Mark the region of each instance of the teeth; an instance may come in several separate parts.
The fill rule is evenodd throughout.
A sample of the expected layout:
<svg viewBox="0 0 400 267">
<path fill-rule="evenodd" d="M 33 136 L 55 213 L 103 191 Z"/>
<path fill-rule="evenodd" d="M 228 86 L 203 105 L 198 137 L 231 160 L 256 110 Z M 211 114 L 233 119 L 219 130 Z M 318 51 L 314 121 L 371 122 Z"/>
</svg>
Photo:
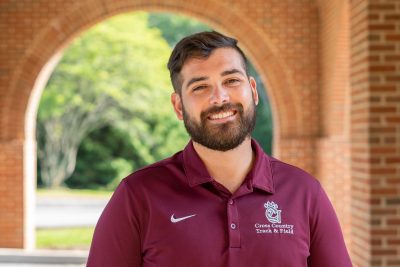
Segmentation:
<svg viewBox="0 0 400 267">
<path fill-rule="evenodd" d="M 215 114 L 210 116 L 211 119 L 220 119 L 228 117 L 233 115 L 234 114 L 233 111 L 228 111 L 230 112 L 226 112 Z"/>
</svg>

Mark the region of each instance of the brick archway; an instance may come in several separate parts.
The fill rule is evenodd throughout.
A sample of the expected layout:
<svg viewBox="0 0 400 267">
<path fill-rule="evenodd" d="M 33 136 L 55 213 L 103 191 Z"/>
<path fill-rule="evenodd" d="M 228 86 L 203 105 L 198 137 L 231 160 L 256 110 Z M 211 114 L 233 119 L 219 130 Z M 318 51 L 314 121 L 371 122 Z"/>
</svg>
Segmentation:
<svg viewBox="0 0 400 267">
<path fill-rule="evenodd" d="M 31 223 L 33 215 L 35 168 L 35 156 L 36 152 L 35 131 L 36 114 L 40 97 L 42 90 L 58 60 L 63 49 L 80 33 L 95 24 L 116 14 L 139 10 L 176 12 L 194 17 L 214 27 L 238 38 L 242 46 L 258 69 L 267 85 L 274 112 L 275 131 L 274 135 L 277 140 L 282 136 L 287 136 L 302 132 L 301 127 L 302 123 L 298 116 L 300 109 L 299 103 L 294 100 L 295 88 L 285 63 L 279 56 L 279 50 L 262 30 L 249 18 L 243 16 L 226 5 L 212 1 L 203 1 L 201 5 L 208 13 L 203 13 L 197 2 L 187 2 L 165 1 L 161 4 L 156 1 L 119 1 L 111 4 L 107 4 L 100 0 L 87 0 L 80 3 L 51 21 L 38 32 L 14 72 L 3 104 L 0 108 L 1 119 L 0 124 L 2 140 L 14 140 L 9 148 L 12 151 L 21 151 L 16 160 L 21 167 L 17 172 L 19 180 L 13 182 L 22 188 L 15 189 L 13 196 L 18 208 L 9 214 L 14 218 L 9 220 L 12 224 L 5 239 L 0 240 L 0 246 L 4 245 L 12 247 L 33 247 L 33 224 Z M 220 10 L 225 10 L 224 16 L 220 17 Z M 275 152 L 279 152 L 279 145 L 275 145 Z"/>
<path fill-rule="evenodd" d="M 298 118 L 301 108 L 294 99 L 295 91 L 290 74 L 285 70 L 289 69 L 279 55 L 279 51 L 268 37 L 254 22 L 231 9 L 226 5 L 209 1 L 202 1 L 202 6 L 207 9 L 207 13 L 203 13 L 196 2 L 188 2 L 164 1 L 162 4 L 156 1 L 121 1 L 107 5 L 100 0 L 81 1 L 75 8 L 53 20 L 44 28 L 40 32 L 21 61 L 13 75 L 7 96 L 8 101 L 0 108 L 1 114 L 8 114 L 15 113 L 17 117 L 25 115 L 29 100 L 37 78 L 46 64 L 78 34 L 97 23 L 114 15 L 137 10 L 163 11 L 180 13 L 194 17 L 206 23 L 239 39 L 242 46 L 263 77 L 268 88 L 274 88 L 267 91 L 271 98 L 274 111 L 274 120 L 278 125 L 279 133 L 274 133 L 280 136 L 291 135 L 292 132 L 300 132 L 301 122 Z M 5 130 L 1 132 L 1 137 L 5 139 L 16 138 L 22 140 L 25 126 L 20 120 L 10 116 L 5 116 L 0 122 L 0 126 Z M 219 10 L 225 10 L 223 18 L 214 19 L 220 17 Z M 288 108 L 290 106 L 290 116 Z"/>
</svg>

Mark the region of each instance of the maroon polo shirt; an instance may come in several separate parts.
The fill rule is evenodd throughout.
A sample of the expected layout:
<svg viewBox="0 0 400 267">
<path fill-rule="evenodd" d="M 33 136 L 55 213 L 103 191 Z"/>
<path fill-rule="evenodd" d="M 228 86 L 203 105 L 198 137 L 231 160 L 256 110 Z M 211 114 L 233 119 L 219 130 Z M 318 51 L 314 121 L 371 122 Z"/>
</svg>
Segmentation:
<svg viewBox="0 0 400 267">
<path fill-rule="evenodd" d="M 256 155 L 255 164 L 238 190 L 233 194 L 211 177 L 194 149 L 192 142 L 182 151 L 169 158 L 137 171 L 123 180 L 113 195 L 100 218 L 96 227 L 89 255 L 87 267 L 134 267 L 138 266 L 151 267 L 171 266 L 176 267 L 217 267 L 221 266 L 266 267 L 343 267 L 352 266 L 343 239 L 342 233 L 333 208 L 319 182 L 301 169 L 282 162 L 265 154 L 256 142 L 252 140 L 252 147 Z"/>
</svg>

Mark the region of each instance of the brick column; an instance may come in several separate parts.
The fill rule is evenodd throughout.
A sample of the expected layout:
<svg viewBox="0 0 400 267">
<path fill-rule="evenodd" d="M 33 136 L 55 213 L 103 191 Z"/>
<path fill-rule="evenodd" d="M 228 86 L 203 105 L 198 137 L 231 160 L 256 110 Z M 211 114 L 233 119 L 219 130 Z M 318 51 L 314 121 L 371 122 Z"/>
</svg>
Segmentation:
<svg viewBox="0 0 400 267">
<path fill-rule="evenodd" d="M 23 216 L 23 142 L 18 140 L 0 141 L 0 144 L 0 207 L 0 247 L 16 248 L 23 247 L 24 242 L 23 229 L 24 229 Z"/>
<path fill-rule="evenodd" d="M 351 5 L 351 105 L 351 113 L 352 203 L 353 242 L 353 255 L 354 265 L 362 267 L 375 266 L 400 266 L 400 126 L 400 1 L 379 0 L 352 0 Z"/>
<path fill-rule="evenodd" d="M 351 187 L 350 164 L 350 136 L 349 131 L 350 119 L 350 87 L 349 74 L 350 70 L 349 49 L 349 3 L 346 1 L 328 0 L 319 0 L 320 24 L 319 30 L 320 50 L 320 80 L 321 122 L 320 137 L 316 143 L 318 157 L 316 163 L 316 176 L 320 181 L 334 206 L 342 228 L 348 250 L 351 250 Z"/>
</svg>

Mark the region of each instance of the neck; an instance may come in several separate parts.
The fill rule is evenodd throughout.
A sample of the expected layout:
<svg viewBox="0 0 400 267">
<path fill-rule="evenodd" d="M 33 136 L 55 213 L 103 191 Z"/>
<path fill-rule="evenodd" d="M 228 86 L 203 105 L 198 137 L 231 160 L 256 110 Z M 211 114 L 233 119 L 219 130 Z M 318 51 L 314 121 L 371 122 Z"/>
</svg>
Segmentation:
<svg viewBox="0 0 400 267">
<path fill-rule="evenodd" d="M 194 142 L 193 143 L 194 148 L 206 167 L 210 175 L 218 182 L 227 188 L 232 193 L 238 189 L 243 182 L 247 174 L 252 167 L 255 156 L 252 150 L 250 137 L 248 137 L 236 148 L 224 152 L 210 149 L 198 143 Z"/>
</svg>

